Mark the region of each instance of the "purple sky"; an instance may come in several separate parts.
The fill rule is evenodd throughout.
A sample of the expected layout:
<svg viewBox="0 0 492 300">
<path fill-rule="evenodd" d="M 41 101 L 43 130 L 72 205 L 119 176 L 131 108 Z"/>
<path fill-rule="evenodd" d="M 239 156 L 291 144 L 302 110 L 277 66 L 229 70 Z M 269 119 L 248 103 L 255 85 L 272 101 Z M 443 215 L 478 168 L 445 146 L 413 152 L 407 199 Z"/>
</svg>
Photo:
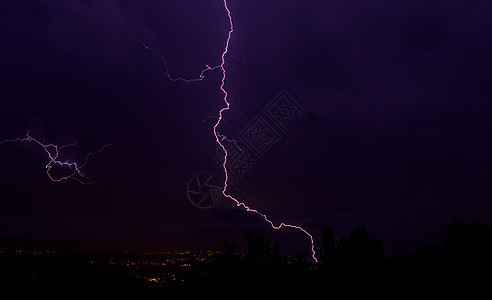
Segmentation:
<svg viewBox="0 0 492 300">
<path fill-rule="evenodd" d="M 338 1 L 324 0 L 253 1 L 228 0 L 235 28 L 226 62 L 227 82 L 233 113 L 226 113 L 221 131 L 233 138 L 280 90 L 287 90 L 306 111 L 304 118 L 291 122 L 287 133 L 239 183 L 239 188 L 255 197 L 236 195 L 277 222 L 286 221 L 307 227 L 319 246 L 321 226 L 334 226 L 336 234 L 347 235 L 351 229 L 364 226 L 380 240 L 423 245 L 441 243 L 445 224 L 455 219 L 491 221 L 492 139 L 490 72 L 492 68 L 491 1 L 409 1 Z M 129 248 L 168 247 L 219 247 L 224 236 L 240 242 L 246 229 L 265 234 L 270 241 L 280 241 L 283 248 L 309 252 L 305 237 L 290 229 L 275 233 L 261 220 L 234 207 L 227 200 L 211 210 L 199 210 L 190 204 L 185 195 L 188 178 L 201 171 L 220 172 L 214 165 L 215 146 L 212 128 L 217 112 L 221 108 L 220 72 L 210 72 L 203 82 L 185 85 L 167 80 L 161 60 L 133 40 L 130 34 L 146 42 L 167 59 L 171 75 L 178 77 L 196 77 L 205 65 L 218 65 L 229 25 L 221 0 L 138 1 L 44 0 L 6 0 L 0 10 L 0 140 L 22 136 L 30 125 L 32 136 L 58 144 L 78 143 L 62 159 L 83 161 L 84 154 L 112 141 L 114 146 L 91 160 L 85 171 L 98 184 L 87 186 L 72 182 L 53 184 L 45 174 L 46 159 L 40 149 L 21 143 L 0 145 L 0 232 L 62 246 Z M 388 242 L 389 252 L 401 250 Z"/>
</svg>

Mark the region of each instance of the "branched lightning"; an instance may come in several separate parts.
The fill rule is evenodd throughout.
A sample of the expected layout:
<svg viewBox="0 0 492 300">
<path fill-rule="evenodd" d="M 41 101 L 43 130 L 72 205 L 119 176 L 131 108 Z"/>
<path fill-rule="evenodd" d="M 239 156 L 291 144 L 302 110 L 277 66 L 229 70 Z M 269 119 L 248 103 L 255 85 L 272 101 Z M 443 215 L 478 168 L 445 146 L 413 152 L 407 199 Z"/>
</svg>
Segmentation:
<svg viewBox="0 0 492 300">
<path fill-rule="evenodd" d="M 219 65 L 212 67 L 208 66 L 210 65 L 205 65 L 205 67 L 200 73 L 198 77 L 189 79 L 188 79 L 170 76 L 168 64 L 166 60 L 163 55 L 162 55 L 149 46 L 143 41 L 134 37 L 130 34 L 135 41 L 142 45 L 142 47 L 149 51 L 154 55 L 160 58 L 163 63 L 164 67 L 165 74 L 169 80 L 176 82 L 178 82 L 178 81 L 187 83 L 194 82 L 202 81 L 205 77 L 205 73 L 208 71 L 212 71 L 222 67 Z"/>
<path fill-rule="evenodd" d="M 90 152 L 86 155 L 85 160 L 81 163 L 59 160 L 60 151 L 65 148 L 70 147 L 75 145 L 75 143 L 61 146 L 52 143 L 48 144 L 43 143 L 30 135 L 30 131 L 29 129 L 24 137 L 20 137 L 18 138 L 5 140 L 0 142 L 0 145 L 13 142 L 24 142 L 33 143 L 41 147 L 47 155 L 49 160 L 45 167 L 47 176 L 54 182 L 66 181 L 70 179 L 74 180 L 86 185 L 95 183 L 89 179 L 85 173 L 82 170 L 87 164 L 90 157 L 101 152 L 106 148 L 111 146 L 113 144 L 107 144 L 103 146 L 98 150 L 94 152 Z M 72 172 L 68 175 L 55 178 L 51 173 L 52 169 L 56 166 L 68 168 Z"/>
<path fill-rule="evenodd" d="M 205 77 L 205 72 L 221 69 L 222 75 L 220 89 L 224 95 L 223 101 L 225 105 L 218 112 L 218 117 L 213 129 L 213 131 L 217 145 L 224 151 L 224 157 L 222 165 L 225 175 L 224 186 L 222 192 L 223 196 L 235 202 L 238 207 L 241 207 L 247 211 L 258 215 L 271 225 L 272 228 L 278 230 L 284 227 L 296 229 L 302 232 L 308 236 L 310 240 L 311 246 L 312 257 L 315 262 L 318 262 L 316 255 L 313 236 L 306 230 L 300 226 L 288 224 L 283 222 L 277 226 L 264 214 L 256 210 L 251 208 L 234 197 L 227 193 L 228 187 L 229 176 L 227 168 L 228 153 L 223 143 L 225 141 L 236 143 L 234 142 L 236 141 L 228 139 L 225 135 L 220 134 L 217 129 L 221 123 L 225 111 L 230 111 L 230 103 L 228 100 L 228 93 L 225 87 L 226 75 L 225 62 L 226 64 L 225 58 L 228 53 L 231 37 L 234 30 L 231 14 L 226 0 L 223 0 L 224 7 L 227 13 L 229 24 L 229 29 L 224 49 L 221 56 L 221 63 L 213 67 L 206 65 L 206 68 L 201 71 L 198 77 L 190 79 L 181 78 L 177 78 L 170 75 L 168 65 L 164 57 L 141 40 L 132 37 L 136 42 L 140 43 L 143 47 L 154 55 L 159 57 L 162 61 L 164 65 L 167 78 L 172 81 L 179 81 L 187 83 L 202 81 Z"/>
</svg>

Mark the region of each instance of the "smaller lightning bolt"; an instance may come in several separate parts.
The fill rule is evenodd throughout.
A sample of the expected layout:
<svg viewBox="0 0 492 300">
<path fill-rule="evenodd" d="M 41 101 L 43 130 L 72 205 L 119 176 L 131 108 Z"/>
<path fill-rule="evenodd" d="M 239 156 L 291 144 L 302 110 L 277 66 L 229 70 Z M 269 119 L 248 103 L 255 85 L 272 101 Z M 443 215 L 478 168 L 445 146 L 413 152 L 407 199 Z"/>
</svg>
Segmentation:
<svg viewBox="0 0 492 300">
<path fill-rule="evenodd" d="M 49 161 L 45 167 L 47 176 L 54 182 L 68 181 L 69 179 L 77 181 L 82 184 L 86 185 L 96 183 L 89 180 L 86 174 L 81 170 L 86 166 L 89 159 L 92 156 L 102 152 L 106 148 L 111 146 L 113 144 L 107 144 L 103 146 L 98 150 L 94 152 L 89 152 L 86 156 L 84 161 L 80 164 L 76 162 L 62 161 L 58 159 L 62 149 L 76 145 L 74 144 L 76 143 L 60 146 L 53 144 L 46 144 L 41 142 L 37 139 L 30 135 L 30 128 L 24 137 L 20 137 L 15 139 L 9 139 L 0 142 L 0 145 L 13 142 L 27 142 L 36 144 L 42 148 L 48 157 Z M 73 171 L 68 175 L 57 178 L 55 178 L 51 173 L 54 166 L 67 167 Z"/>
</svg>

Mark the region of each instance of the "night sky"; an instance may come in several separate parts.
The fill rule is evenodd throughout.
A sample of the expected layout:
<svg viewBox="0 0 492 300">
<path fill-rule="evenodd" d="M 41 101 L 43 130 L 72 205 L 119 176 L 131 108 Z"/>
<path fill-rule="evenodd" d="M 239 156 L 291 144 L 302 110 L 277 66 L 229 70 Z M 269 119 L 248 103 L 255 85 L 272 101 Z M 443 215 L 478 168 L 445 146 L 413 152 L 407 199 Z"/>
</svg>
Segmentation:
<svg viewBox="0 0 492 300">
<path fill-rule="evenodd" d="M 276 223 L 283 221 L 306 227 L 320 247 L 322 226 L 333 226 L 337 235 L 347 235 L 353 228 L 364 227 L 384 243 L 388 252 L 400 252 L 402 248 L 441 243 L 446 224 L 456 219 L 492 222 L 492 124 L 491 120 L 492 22 L 490 1 L 440 0 L 361 1 L 321 0 L 227 0 L 235 27 L 225 65 L 231 112 L 226 112 L 218 131 L 234 138 L 283 89 L 304 108 L 306 115 L 289 123 L 288 131 L 237 184 L 247 194 L 233 193 L 242 201 L 266 214 Z M 291 253 L 309 252 L 307 237 L 291 228 L 276 232 L 258 217 L 243 211 L 226 199 L 210 210 L 196 209 L 186 197 L 186 184 L 198 172 L 222 173 L 215 165 L 216 146 L 213 130 L 219 108 L 223 107 L 219 70 L 208 72 L 203 82 L 187 84 L 167 80 L 163 61 L 132 38 L 140 39 L 166 58 L 171 76 L 195 78 L 206 65 L 219 65 L 229 26 L 222 0 L 101 0 L 2 0 L 0 17 L 0 140 L 22 137 L 31 128 L 30 134 L 45 142 L 62 145 L 78 143 L 62 153 L 62 160 L 83 161 L 86 154 L 112 142 L 112 146 L 89 160 L 84 172 L 97 183 L 88 186 L 72 181 L 54 183 L 46 175 L 47 158 L 42 149 L 31 143 L 0 144 L 0 234 L 12 235 L 47 244 L 65 247 L 133 249 L 165 248 L 180 249 L 220 248 L 224 237 L 241 243 L 245 230 L 262 233 Z"/>
</svg>

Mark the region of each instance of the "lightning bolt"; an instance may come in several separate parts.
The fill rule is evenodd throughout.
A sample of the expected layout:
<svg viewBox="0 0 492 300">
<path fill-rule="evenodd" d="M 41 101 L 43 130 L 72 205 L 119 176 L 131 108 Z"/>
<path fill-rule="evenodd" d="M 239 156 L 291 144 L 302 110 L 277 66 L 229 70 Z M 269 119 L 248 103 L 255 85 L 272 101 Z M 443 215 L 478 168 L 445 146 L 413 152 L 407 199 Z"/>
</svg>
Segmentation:
<svg viewBox="0 0 492 300">
<path fill-rule="evenodd" d="M 95 183 L 95 182 L 89 180 L 87 176 L 82 170 L 87 164 L 90 157 L 101 152 L 106 148 L 111 146 L 113 144 L 107 144 L 103 146 L 98 150 L 94 152 L 90 152 L 86 155 L 85 160 L 81 163 L 66 161 L 62 161 L 58 159 L 62 149 L 69 147 L 75 146 L 75 143 L 61 146 L 54 144 L 46 144 L 42 142 L 30 135 L 30 128 L 24 137 L 20 137 L 15 139 L 8 139 L 0 142 L 0 145 L 13 142 L 26 142 L 33 143 L 41 147 L 46 154 L 49 160 L 45 167 L 47 176 L 54 182 L 68 181 L 69 179 L 77 181 L 82 184 L 87 185 Z M 64 167 L 72 170 L 70 174 L 56 178 L 51 173 L 54 166 Z"/>
<path fill-rule="evenodd" d="M 225 174 L 224 187 L 222 191 L 224 197 L 228 198 L 235 202 L 237 206 L 244 208 L 246 211 L 254 213 L 260 216 L 275 229 L 278 230 L 284 227 L 294 228 L 303 232 L 310 238 L 312 255 L 313 260 L 317 262 L 316 253 L 314 247 L 314 242 L 313 237 L 310 233 L 300 226 L 288 224 L 283 222 L 276 226 L 274 224 L 266 215 L 256 210 L 249 207 L 235 198 L 231 195 L 227 194 L 228 182 L 228 171 L 226 167 L 228 157 L 228 153 L 225 147 L 222 143 L 223 139 L 221 135 L 218 133 L 217 129 L 223 117 L 223 113 L 231 108 L 228 99 L 228 93 L 225 87 L 226 76 L 225 61 L 225 56 L 227 55 L 232 34 L 234 31 L 233 23 L 230 10 L 227 4 L 227 0 L 223 0 L 224 6 L 226 10 L 229 21 L 230 27 L 224 50 L 221 57 L 221 64 L 219 65 L 222 72 L 222 78 L 220 88 L 224 95 L 223 99 L 226 106 L 219 110 L 219 117 L 213 129 L 217 144 L 221 147 L 225 154 L 224 155 L 223 169 Z"/>
<path fill-rule="evenodd" d="M 229 29 L 224 49 L 221 56 L 221 63 L 213 67 L 207 65 L 200 73 L 198 77 L 189 79 L 181 78 L 177 78 L 170 75 L 168 65 L 164 57 L 141 40 L 132 37 L 136 42 L 140 43 L 143 47 L 154 55 L 159 57 L 162 61 L 164 65 L 165 74 L 169 80 L 176 82 L 180 81 L 186 83 L 203 81 L 206 72 L 221 69 L 222 75 L 220 89 L 224 95 L 223 101 L 225 105 L 218 112 L 218 118 L 213 128 L 213 132 L 217 145 L 224 151 L 224 159 L 222 165 L 225 174 L 224 187 L 222 191 L 223 196 L 235 202 L 237 206 L 242 208 L 247 211 L 258 215 L 271 225 L 272 228 L 278 230 L 283 227 L 292 228 L 301 231 L 310 238 L 312 257 L 315 262 L 318 262 L 316 254 L 313 236 L 301 226 L 293 225 L 282 222 L 277 226 L 264 214 L 256 210 L 251 208 L 231 195 L 227 193 L 228 187 L 229 176 L 227 168 L 228 153 L 222 141 L 236 142 L 233 140 L 229 140 L 226 136 L 219 133 L 217 129 L 221 123 L 223 115 L 226 111 L 230 111 L 230 103 L 228 100 L 228 93 L 225 87 L 226 76 L 225 59 L 226 55 L 228 54 L 230 42 L 234 29 L 231 13 L 226 0 L 223 0 L 223 4 L 226 11 L 229 22 Z"/>
</svg>

